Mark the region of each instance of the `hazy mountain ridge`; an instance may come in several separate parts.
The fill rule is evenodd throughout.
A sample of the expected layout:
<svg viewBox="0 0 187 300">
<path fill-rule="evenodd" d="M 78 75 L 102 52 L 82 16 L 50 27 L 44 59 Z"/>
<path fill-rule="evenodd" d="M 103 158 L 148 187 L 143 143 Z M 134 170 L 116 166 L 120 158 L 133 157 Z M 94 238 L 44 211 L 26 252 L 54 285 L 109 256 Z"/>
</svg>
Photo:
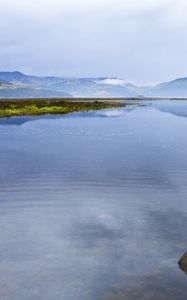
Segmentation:
<svg viewBox="0 0 187 300">
<path fill-rule="evenodd" d="M 44 87 L 43 88 L 36 84 L 32 84 L 32 81 L 37 83 L 37 77 L 33 76 L 28 76 L 16 71 L 17 72 L 0 72 L 0 98 L 10 98 L 14 97 L 18 98 L 43 97 L 71 97 L 71 95 L 67 93 L 62 91 L 52 90 L 49 89 Z"/>
<path fill-rule="evenodd" d="M 148 96 L 165 97 L 187 97 L 187 77 L 183 77 L 185 78 L 180 78 L 173 80 L 169 82 L 165 82 L 158 85 L 152 88 L 148 89 L 147 94 Z"/>
<path fill-rule="evenodd" d="M 162 83 L 152 87 L 139 87 L 129 82 L 119 78 L 111 77 L 85 78 L 72 78 L 48 76 L 44 77 L 26 75 L 20 72 L 17 71 L 13 72 L 0 72 L 0 98 L 19 97 L 95 97 L 136 97 L 140 96 L 163 97 L 187 97 L 187 78 L 181 78 L 168 82 Z"/>
<path fill-rule="evenodd" d="M 61 93 L 56 91 L 53 91 L 45 89 L 36 89 L 27 87 L 23 87 L 16 85 L 4 85 L 3 88 L 0 84 L 0 98 L 36 98 L 42 98 L 59 97 L 57 98 L 64 97 L 71 97 L 71 95 L 65 93 Z"/>
<path fill-rule="evenodd" d="M 57 92 L 63 97 L 64 92 L 75 97 L 102 97 L 117 96 L 121 97 L 126 96 L 133 96 L 138 93 L 136 91 L 137 87 L 129 83 L 117 78 L 109 78 L 105 77 L 97 78 L 75 78 L 47 77 L 29 76 L 16 71 L 17 72 L 0 72 L 0 79 L 5 80 L 13 84 L 28 88 L 36 89 L 45 89 Z"/>
</svg>

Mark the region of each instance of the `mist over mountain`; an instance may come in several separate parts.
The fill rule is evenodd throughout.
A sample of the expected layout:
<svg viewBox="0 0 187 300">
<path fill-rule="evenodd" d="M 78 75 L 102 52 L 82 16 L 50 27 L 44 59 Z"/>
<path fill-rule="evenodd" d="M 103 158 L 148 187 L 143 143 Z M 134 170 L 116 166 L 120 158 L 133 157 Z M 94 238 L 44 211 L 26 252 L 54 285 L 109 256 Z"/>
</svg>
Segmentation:
<svg viewBox="0 0 187 300">
<path fill-rule="evenodd" d="M 187 97 L 187 77 L 183 78 L 181 78 L 168 82 L 162 83 L 154 87 L 147 90 L 146 94 L 147 96 L 164 97 Z"/>
<path fill-rule="evenodd" d="M 153 87 L 139 87 L 129 82 L 119 78 L 111 77 L 85 78 L 77 78 L 55 77 L 50 76 L 44 77 L 26 75 L 20 72 L 16 71 L 14 72 L 0 72 L 0 98 L 9 98 L 14 97 L 18 98 L 23 97 L 141 97 L 187 97 L 187 78 L 181 78 L 168 82 L 157 85 Z"/>
<path fill-rule="evenodd" d="M 71 97 L 71 95 L 65 92 L 47 88 L 47 86 L 43 85 L 37 84 L 38 78 L 34 76 L 28 76 L 16 71 L 17 72 L 0 72 L 0 98 L 30 98 L 35 97 L 39 98 L 58 97 Z"/>
</svg>

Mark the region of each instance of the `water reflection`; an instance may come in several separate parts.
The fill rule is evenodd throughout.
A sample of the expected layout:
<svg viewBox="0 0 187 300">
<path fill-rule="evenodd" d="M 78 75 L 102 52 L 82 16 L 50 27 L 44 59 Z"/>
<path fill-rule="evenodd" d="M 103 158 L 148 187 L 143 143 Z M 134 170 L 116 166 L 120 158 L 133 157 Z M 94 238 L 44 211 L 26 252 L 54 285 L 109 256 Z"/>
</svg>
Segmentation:
<svg viewBox="0 0 187 300">
<path fill-rule="evenodd" d="M 185 100 L 163 100 L 151 101 L 147 100 L 149 101 L 143 101 L 148 105 L 153 105 L 153 106 L 158 108 L 160 111 L 173 114 L 173 115 L 181 117 L 187 117 L 187 101 Z"/>
<path fill-rule="evenodd" d="M 187 159 L 186 155 L 187 143 L 185 136 L 187 128 L 187 120 L 164 112 L 156 106 L 149 106 L 111 111 L 107 110 L 93 113 L 75 114 L 66 117 L 37 119 L 33 122 L 28 121 L 19 126 L 0 126 L 0 299 L 31 300 L 29 299 L 64 300 L 126 299 L 130 300 L 139 299 L 159 300 L 186 299 L 187 287 L 186 277 L 178 267 L 178 259 L 187 248 L 186 232 L 187 224 Z"/>
<path fill-rule="evenodd" d="M 99 118 L 103 117 L 105 118 L 125 116 L 127 113 L 133 111 L 140 104 L 133 105 L 132 107 L 132 103 L 130 106 L 126 107 L 123 109 L 105 109 L 97 110 L 83 111 L 65 114 L 45 114 L 37 116 L 38 115 L 34 115 L 28 116 L 30 115 L 6 117 L 0 118 L 0 125 L 15 125 L 19 126 L 22 125 L 27 122 L 42 120 L 50 120 L 70 118 L 82 118 L 86 117 L 86 118 L 90 117 L 92 118 L 94 117 Z"/>
<path fill-rule="evenodd" d="M 115 286 L 109 291 L 107 293 L 104 298 L 106 300 L 143 300 L 147 299 L 152 300 L 156 300 L 160 299 L 165 300 L 173 300 L 180 299 L 185 300 L 186 283 L 176 278 L 176 276 L 168 275 L 169 269 L 166 273 L 163 269 L 163 272 L 158 274 L 136 279 L 135 283 L 126 288 L 119 286 Z"/>
</svg>

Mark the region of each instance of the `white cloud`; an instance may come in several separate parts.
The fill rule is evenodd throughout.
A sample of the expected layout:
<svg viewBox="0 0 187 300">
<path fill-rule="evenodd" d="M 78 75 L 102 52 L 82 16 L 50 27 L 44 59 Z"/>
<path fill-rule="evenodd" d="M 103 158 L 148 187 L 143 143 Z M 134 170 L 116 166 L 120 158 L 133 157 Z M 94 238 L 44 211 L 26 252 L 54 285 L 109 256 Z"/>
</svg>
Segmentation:
<svg viewBox="0 0 187 300">
<path fill-rule="evenodd" d="M 177 76 L 187 76 L 187 61 L 186 57 L 187 49 L 186 33 L 187 29 L 187 0 L 57 0 L 0 0 L 0 32 L 1 36 L 0 49 L 1 68 L 10 70 L 17 68 L 39 74 L 52 74 L 74 76 L 121 77 L 134 82 L 143 83 L 157 82 L 171 79 Z"/>
<path fill-rule="evenodd" d="M 107 78 L 105 79 L 97 80 L 95 81 L 97 84 L 106 85 L 122 86 L 123 86 L 128 83 L 124 80 L 115 78 Z"/>
<path fill-rule="evenodd" d="M 124 16 L 129 16 L 141 14 L 143 12 L 144 12 L 156 9 L 159 7 L 165 7 L 166 5 L 170 5 L 177 0 L 130 0 L 68 0 L 8 0 L 0 0 L 0 5 L 1 11 L 5 11 L 18 14 L 26 13 L 31 16 L 35 16 L 40 15 L 41 18 L 45 18 L 52 14 L 59 14 L 64 15 L 66 14 L 93 13 L 96 11 L 101 11 L 105 14 L 119 12 L 121 9 Z M 185 3 L 185 0 L 178 0 L 177 2 Z"/>
</svg>

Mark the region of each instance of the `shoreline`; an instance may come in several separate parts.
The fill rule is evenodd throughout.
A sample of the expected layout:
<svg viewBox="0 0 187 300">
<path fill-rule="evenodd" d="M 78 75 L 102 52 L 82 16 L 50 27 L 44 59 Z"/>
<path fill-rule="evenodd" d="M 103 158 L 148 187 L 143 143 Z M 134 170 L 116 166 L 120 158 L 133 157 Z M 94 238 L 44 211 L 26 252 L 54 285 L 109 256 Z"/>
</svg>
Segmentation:
<svg viewBox="0 0 187 300">
<path fill-rule="evenodd" d="M 29 97 L 31 98 L 0 98 L 0 104 L 3 103 L 11 103 L 20 102 L 21 100 L 22 104 L 24 102 L 30 103 L 28 102 L 36 102 L 40 101 L 51 102 L 90 102 L 88 101 L 94 102 L 92 101 L 96 102 L 115 101 L 132 101 L 159 100 L 187 100 L 187 97 L 66 97 L 60 98 L 56 97 L 42 98 L 35 98 Z"/>
<path fill-rule="evenodd" d="M 0 118 L 16 116 L 30 115 L 33 116 L 48 114 L 64 114 L 81 111 L 97 110 L 101 109 L 126 107 L 128 104 L 117 102 L 108 102 L 95 100 L 90 102 L 86 101 L 73 101 L 65 99 L 41 99 L 35 98 L 37 99 L 6 99 L 0 100 Z"/>
</svg>

